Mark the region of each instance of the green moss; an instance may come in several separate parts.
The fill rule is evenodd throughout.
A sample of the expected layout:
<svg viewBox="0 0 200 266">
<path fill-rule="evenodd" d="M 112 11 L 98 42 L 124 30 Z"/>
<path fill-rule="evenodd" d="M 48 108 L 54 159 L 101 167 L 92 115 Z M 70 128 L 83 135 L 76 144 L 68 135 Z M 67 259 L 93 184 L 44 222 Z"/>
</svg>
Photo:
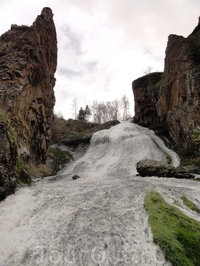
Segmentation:
<svg viewBox="0 0 200 266">
<path fill-rule="evenodd" d="M 172 162 L 172 157 L 169 155 L 167 155 L 166 158 L 166 162 L 167 164 L 171 164 Z"/>
<path fill-rule="evenodd" d="M 22 186 L 24 184 L 31 185 L 31 180 L 29 172 L 29 169 L 27 165 L 20 156 L 17 156 L 16 163 L 16 164 L 14 168 L 14 173 L 17 178 L 18 176 L 18 184 Z"/>
<path fill-rule="evenodd" d="M 57 174 L 57 172 L 61 169 L 66 166 L 66 164 L 73 160 L 73 156 L 67 151 L 64 151 L 57 147 L 56 148 L 52 148 L 50 147 L 48 151 L 48 156 L 52 159 L 52 163 L 51 163 L 53 170 L 52 168 L 52 173 L 53 175 Z"/>
<path fill-rule="evenodd" d="M 187 207 L 189 207 L 191 210 L 196 212 L 199 213 L 200 211 L 193 202 L 188 199 L 184 196 L 182 196 L 181 199 Z"/>
<path fill-rule="evenodd" d="M 195 145 L 199 145 L 200 141 L 200 132 L 198 131 L 194 131 L 192 135 L 192 143 Z"/>
<path fill-rule="evenodd" d="M 6 132 L 7 138 L 10 144 L 11 160 L 10 165 L 5 166 L 8 168 L 12 168 L 12 169 L 17 180 L 17 183 L 22 185 L 23 184 L 21 183 L 30 185 L 31 181 L 30 179 L 28 166 L 26 164 L 21 157 L 17 155 L 18 141 L 18 135 L 16 129 L 18 127 L 13 126 L 10 119 L 7 116 L 5 112 L 1 109 L 0 110 L 0 122 L 3 122 L 5 125 Z"/>
<path fill-rule="evenodd" d="M 151 86 L 152 90 L 155 94 L 157 97 L 160 91 L 161 81 L 160 81 L 155 84 Z"/>
<path fill-rule="evenodd" d="M 197 167 L 200 167 L 200 157 L 198 156 L 189 156 L 182 158 L 181 162 L 182 166 L 189 166 L 193 165 Z"/>
<path fill-rule="evenodd" d="M 13 127 L 9 127 L 7 132 L 7 136 L 9 141 L 11 144 L 12 145 L 16 146 L 17 147 L 18 146 L 17 142 L 18 136 L 16 132 L 11 128 Z"/>
<path fill-rule="evenodd" d="M 177 208 L 165 202 L 158 192 L 152 191 L 154 192 L 148 192 L 145 197 L 145 206 L 149 214 L 148 220 L 151 226 L 152 231 L 155 244 L 159 245 L 165 256 L 166 260 L 170 261 L 173 266 L 196 266 L 200 265 L 200 223 L 191 218 L 190 218 L 185 215 Z"/>
<path fill-rule="evenodd" d="M 5 113 L 1 108 L 0 111 L 0 121 L 5 123 L 8 124 L 8 119 Z"/>
<path fill-rule="evenodd" d="M 5 124 L 7 127 L 7 136 L 8 140 L 10 143 L 10 144 L 15 146 L 16 147 L 17 147 L 17 143 L 18 137 L 17 133 L 12 126 L 11 123 L 10 118 L 9 120 L 5 112 L 1 109 L 0 110 L 0 121 L 5 123 Z"/>
</svg>

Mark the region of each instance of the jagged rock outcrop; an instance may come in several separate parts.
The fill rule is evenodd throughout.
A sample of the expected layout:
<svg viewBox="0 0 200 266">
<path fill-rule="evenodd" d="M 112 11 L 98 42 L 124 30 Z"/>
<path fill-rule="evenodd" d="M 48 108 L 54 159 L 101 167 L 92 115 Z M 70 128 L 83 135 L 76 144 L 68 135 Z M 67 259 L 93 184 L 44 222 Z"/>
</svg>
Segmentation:
<svg viewBox="0 0 200 266">
<path fill-rule="evenodd" d="M 53 20 L 53 14 L 50 8 L 44 8 L 41 13 L 36 19 L 32 26 L 22 26 L 12 25 L 10 30 L 0 36 L 0 93 L 1 127 L 0 137 L 6 144 L 1 141 L 2 148 L 0 156 L 0 199 L 7 195 L 3 190 L 11 192 L 15 188 L 17 181 L 14 183 L 8 180 L 17 179 L 16 174 L 12 170 L 12 168 L 18 168 L 19 158 L 26 164 L 31 160 L 38 164 L 45 159 L 45 155 L 51 138 L 51 123 L 55 101 L 53 88 L 55 84 L 54 74 L 57 66 L 57 40 L 55 26 Z M 5 172 L 7 168 L 11 169 L 7 171 L 8 179 L 5 186 Z M 6 160 L 2 159 L 4 153 Z M 3 174 L 1 168 L 5 170 Z"/>
<path fill-rule="evenodd" d="M 155 129 L 160 129 L 166 131 L 172 138 L 176 146 L 182 153 L 187 154 L 200 151 L 200 124 L 199 120 L 200 114 L 200 21 L 198 25 L 194 30 L 187 38 L 181 36 L 171 35 L 169 37 L 166 52 L 164 74 L 158 79 L 153 77 L 157 77 L 158 73 L 153 73 L 134 81 L 132 85 L 135 101 L 135 116 L 134 121 L 139 124 L 145 126 Z"/>
</svg>

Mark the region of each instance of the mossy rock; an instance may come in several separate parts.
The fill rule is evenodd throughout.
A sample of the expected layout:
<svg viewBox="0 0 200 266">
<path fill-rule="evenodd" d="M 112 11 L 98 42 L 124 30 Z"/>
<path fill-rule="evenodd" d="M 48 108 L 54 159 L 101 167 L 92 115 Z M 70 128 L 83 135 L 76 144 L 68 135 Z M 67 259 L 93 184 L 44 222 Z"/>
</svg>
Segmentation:
<svg viewBox="0 0 200 266">
<path fill-rule="evenodd" d="M 58 171 L 65 167 L 67 163 L 71 162 L 73 159 L 73 157 L 71 153 L 70 152 L 61 150 L 59 147 L 55 147 L 55 148 L 50 147 L 48 151 L 47 156 L 52 159 L 51 166 L 52 164 L 52 175 L 58 174 L 57 173 Z"/>
</svg>

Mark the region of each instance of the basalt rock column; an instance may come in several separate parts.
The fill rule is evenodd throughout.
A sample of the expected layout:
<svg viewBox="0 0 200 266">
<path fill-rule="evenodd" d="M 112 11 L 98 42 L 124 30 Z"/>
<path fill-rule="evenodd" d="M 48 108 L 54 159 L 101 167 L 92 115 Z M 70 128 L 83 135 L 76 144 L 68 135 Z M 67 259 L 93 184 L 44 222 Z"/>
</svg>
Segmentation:
<svg viewBox="0 0 200 266">
<path fill-rule="evenodd" d="M 178 150 L 184 154 L 196 153 L 197 155 L 200 151 L 200 22 L 192 33 L 186 38 L 182 36 L 172 35 L 169 36 L 166 51 L 164 72 L 160 80 L 154 79 L 152 83 L 152 77 L 157 77 L 156 72 L 143 77 L 133 82 L 133 90 L 135 101 L 135 122 L 153 129 L 163 130 L 170 136 Z"/>
<path fill-rule="evenodd" d="M 0 107 L 2 114 L 2 123 L 10 128 L 10 132 L 14 132 L 16 136 L 11 136 L 6 129 L 0 132 L 5 132 L 5 136 L 1 134 L 1 138 L 6 139 L 8 143 L 12 143 L 13 138 L 17 151 L 14 156 L 19 156 L 26 162 L 31 160 L 38 164 L 45 159 L 45 155 L 51 138 L 51 122 L 53 115 L 53 109 L 55 102 L 54 91 L 55 79 L 54 75 L 57 65 L 57 42 L 56 31 L 53 19 L 53 14 L 50 8 L 44 8 L 41 13 L 36 19 L 32 26 L 22 26 L 12 25 L 10 30 L 3 34 L 0 38 Z M 2 157 L 0 158 L 1 165 L 3 163 Z M 12 147 L 8 144 L 8 150 Z"/>
</svg>

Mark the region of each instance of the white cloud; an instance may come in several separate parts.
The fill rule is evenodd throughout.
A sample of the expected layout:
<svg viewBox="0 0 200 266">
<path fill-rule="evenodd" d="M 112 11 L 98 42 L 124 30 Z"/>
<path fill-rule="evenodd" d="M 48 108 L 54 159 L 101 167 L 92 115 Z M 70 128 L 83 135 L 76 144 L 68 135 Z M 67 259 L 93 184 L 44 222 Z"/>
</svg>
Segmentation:
<svg viewBox="0 0 200 266">
<path fill-rule="evenodd" d="M 200 0 L 170 0 L 166 1 L 162 0 L 120 0 L 116 1 L 98 0 L 28 0 L 20 0 L 16 1 L 12 0 L 0 0 L 0 34 L 9 29 L 11 24 L 22 24 L 31 25 L 35 19 L 40 13 L 43 7 L 48 6 L 52 8 L 58 39 L 58 66 L 56 76 L 57 80 L 55 88 L 56 101 L 55 112 L 61 111 L 66 118 L 72 117 L 71 105 L 74 98 L 77 98 L 79 108 L 88 104 L 92 104 L 92 100 L 105 101 L 120 98 L 125 93 L 130 99 L 132 116 L 134 104 L 131 86 L 132 81 L 142 75 L 144 70 L 149 66 L 153 67 L 153 71 L 162 71 L 164 66 L 164 58 L 168 35 L 172 33 L 185 36 L 189 35 L 197 24 L 200 7 Z"/>
</svg>

